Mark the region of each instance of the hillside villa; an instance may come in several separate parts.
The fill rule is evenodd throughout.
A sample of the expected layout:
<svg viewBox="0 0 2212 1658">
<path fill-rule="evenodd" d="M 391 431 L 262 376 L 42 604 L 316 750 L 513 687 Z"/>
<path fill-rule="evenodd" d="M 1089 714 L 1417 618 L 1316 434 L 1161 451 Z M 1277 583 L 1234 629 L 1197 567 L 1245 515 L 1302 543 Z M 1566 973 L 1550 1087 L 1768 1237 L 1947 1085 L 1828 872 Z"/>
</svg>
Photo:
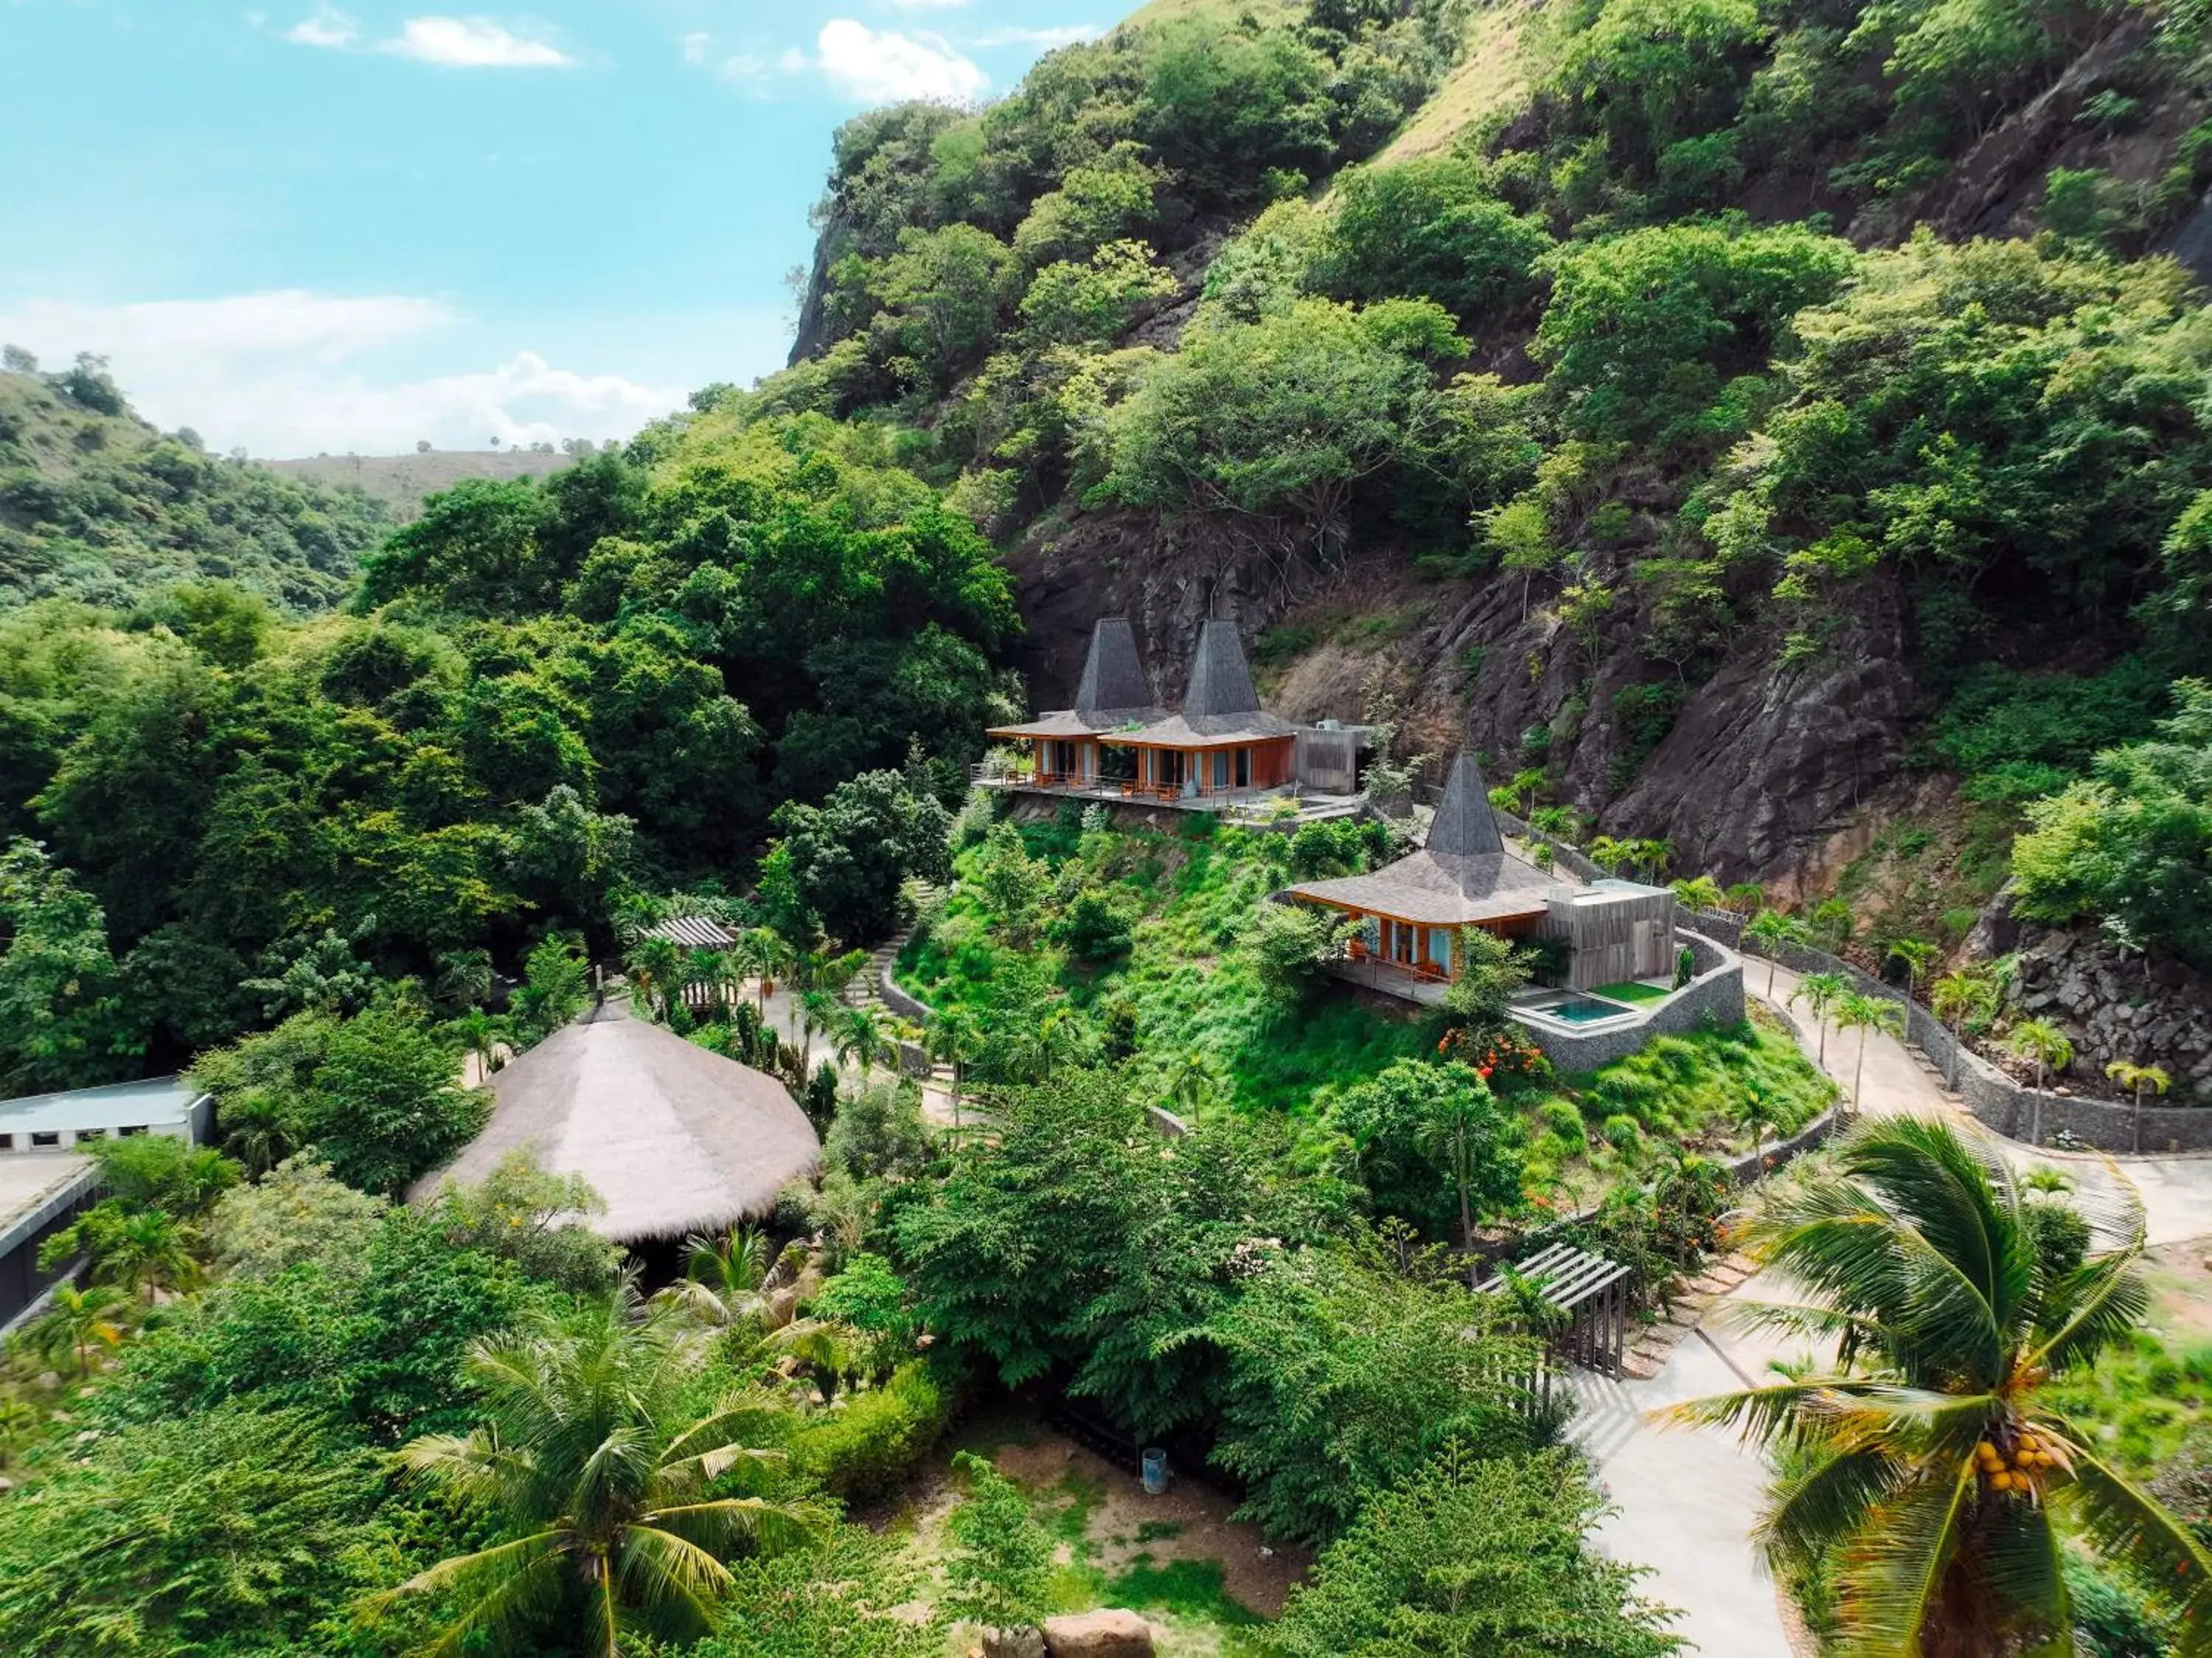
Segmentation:
<svg viewBox="0 0 2212 1658">
<path fill-rule="evenodd" d="M 1612 879 L 1587 882 L 1560 871 L 1542 869 L 1506 849 L 1474 756 L 1464 751 L 1455 759 L 1422 848 L 1370 874 L 1295 884 L 1281 895 L 1289 900 L 1337 911 L 1362 923 L 1350 946 L 1349 977 L 1407 999 L 1435 1002 L 1458 972 L 1455 945 L 1462 928 L 1475 927 L 1520 942 L 1556 938 L 1567 947 L 1563 987 L 1576 991 L 1669 978 L 1677 961 L 1676 899 L 1669 890 Z"/>
<path fill-rule="evenodd" d="M 1212 619 L 1202 625 L 1181 709 L 1170 714 L 1158 704 L 1130 624 L 1118 616 L 1097 621 L 1073 707 L 988 731 L 994 740 L 1018 745 L 1024 753 L 1013 762 L 986 761 L 975 777 L 984 787 L 1205 809 L 1290 794 L 1346 812 L 1356 808 L 1358 728 L 1289 723 L 1261 708 L 1233 623 Z"/>
</svg>

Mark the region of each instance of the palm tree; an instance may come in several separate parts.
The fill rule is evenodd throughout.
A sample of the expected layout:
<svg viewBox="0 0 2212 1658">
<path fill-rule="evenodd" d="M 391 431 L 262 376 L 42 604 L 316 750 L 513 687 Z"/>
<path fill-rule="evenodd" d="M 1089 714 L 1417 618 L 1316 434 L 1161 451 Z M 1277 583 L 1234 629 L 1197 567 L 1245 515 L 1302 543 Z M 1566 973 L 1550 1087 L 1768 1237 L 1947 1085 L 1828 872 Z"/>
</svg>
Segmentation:
<svg viewBox="0 0 2212 1658">
<path fill-rule="evenodd" d="M 460 1612 L 428 1650 L 457 1654 L 477 1631 L 512 1639 L 554 1624 L 586 1634 L 586 1649 L 615 1658 L 627 1633 L 648 1632 L 682 1640 L 706 1631 L 732 1577 L 720 1557 L 741 1544 L 773 1548 L 816 1531 L 820 1519 L 809 1506 L 763 1498 L 708 1495 L 726 1472 L 780 1460 L 780 1454 L 752 1448 L 774 1411 L 758 1398 L 733 1394 L 697 1417 L 684 1404 L 693 1380 L 665 1317 L 645 1315 L 630 1283 L 565 1320 L 542 1314 L 518 1332 L 475 1344 L 465 1368 L 483 1396 L 483 1422 L 469 1436 L 427 1435 L 403 1448 L 398 1461 L 415 1478 L 499 1513 L 514 1535 L 507 1541 L 441 1561 L 371 1604 L 386 1605 L 400 1595 L 452 1590 Z"/>
<path fill-rule="evenodd" d="M 441 953 L 438 956 L 439 969 L 434 983 L 434 993 L 449 1005 L 468 1006 L 489 1000 L 495 983 L 491 953 L 478 947 Z"/>
<path fill-rule="evenodd" d="M 788 975 L 803 1029 L 803 1059 L 810 1069 L 812 1064 L 811 1043 L 816 1032 L 832 1028 L 842 1003 L 838 994 L 867 960 L 865 951 L 838 952 L 826 945 L 793 954 Z"/>
<path fill-rule="evenodd" d="M 1620 869 L 1636 857 L 1638 843 L 1615 839 L 1608 836 L 1599 836 L 1591 841 L 1587 853 L 1592 861 L 1615 876 L 1619 875 Z"/>
<path fill-rule="evenodd" d="M 1674 844 L 1665 839 L 1644 839 L 1631 843 L 1631 861 L 1654 882 L 1663 880 L 1674 854 Z"/>
<path fill-rule="evenodd" d="M 102 1239 L 96 1274 L 100 1282 L 118 1287 L 130 1295 L 146 1289 L 172 1290 L 188 1286 L 201 1277 L 201 1266 L 189 1246 L 185 1233 L 173 1216 L 159 1209 L 143 1209 L 127 1215 Z"/>
<path fill-rule="evenodd" d="M 872 1080 L 873 1066 L 881 1060 L 896 1067 L 901 1058 L 899 1047 L 884 1015 L 870 1005 L 839 1006 L 832 1027 L 836 1054 L 841 1063 L 858 1063 L 864 1087 Z"/>
<path fill-rule="evenodd" d="M 124 1292 L 111 1285 L 94 1285 L 81 1289 L 67 1282 L 56 1284 L 50 1293 L 50 1308 L 27 1333 L 30 1346 L 51 1362 L 65 1354 L 74 1354 L 80 1379 L 88 1377 L 90 1352 L 94 1346 L 115 1347 L 120 1343 L 124 1331 L 114 1314 L 127 1302 Z"/>
<path fill-rule="evenodd" d="M 1715 911 L 1721 908 L 1724 901 L 1723 891 L 1717 881 L 1710 875 L 1700 875 L 1693 878 L 1678 879 L 1670 884 L 1681 906 L 1694 911 Z"/>
<path fill-rule="evenodd" d="M 1468 1259 L 1469 1288 L 1474 1288 L 1478 1281 L 1479 1268 L 1473 1245 L 1474 1218 L 1470 1198 L 1474 1169 L 1484 1137 L 1496 1132 L 1497 1108 L 1486 1088 L 1477 1082 L 1473 1086 L 1445 1089 L 1432 1113 L 1420 1121 L 1415 1141 L 1422 1154 L 1443 1165 L 1456 1190 L 1462 1248 Z"/>
<path fill-rule="evenodd" d="M 257 1088 L 244 1090 L 221 1104 L 218 1122 L 222 1133 L 224 1151 L 244 1165 L 249 1176 L 258 1180 L 299 1149 L 294 1117 L 270 1092 Z"/>
<path fill-rule="evenodd" d="M 696 986 L 707 991 L 708 1016 L 720 1016 L 726 1013 L 732 971 L 722 950 L 702 947 L 691 950 L 683 963 L 682 983 L 685 990 Z"/>
<path fill-rule="evenodd" d="M 2153 1065 L 2148 1066 L 2124 1060 L 2113 1060 L 2106 1066 L 2106 1075 L 2132 1092 L 2134 1106 L 2131 1121 L 2131 1150 L 2141 1153 L 2141 1122 L 2146 1091 L 2165 1095 L 2171 1085 L 2171 1075 L 2164 1069 Z"/>
<path fill-rule="evenodd" d="M 1851 992 L 1852 982 L 1846 974 L 1838 972 L 1825 972 L 1805 975 L 1789 1000 L 1793 1005 L 1802 999 L 1814 1015 L 1819 1029 L 1816 1064 L 1825 1067 L 1825 1041 L 1828 1015 L 1844 996 Z"/>
<path fill-rule="evenodd" d="M 1947 1086 L 1954 1093 L 1957 1088 L 1960 1053 L 1964 1045 L 1964 1025 L 1970 1021 L 1986 1021 L 1995 1015 L 1998 1002 L 1996 984 L 1986 973 L 1969 970 L 1949 972 L 1935 980 L 1930 988 L 1931 1010 L 1948 1025 L 1954 1039 Z"/>
<path fill-rule="evenodd" d="M 981 1056 L 982 1030 L 972 1014 L 963 1009 L 949 1008 L 935 1011 L 924 1028 L 923 1039 L 926 1052 L 933 1061 L 948 1064 L 951 1070 L 951 1095 L 955 1130 L 961 1126 L 963 1090 L 967 1066 Z"/>
<path fill-rule="evenodd" d="M 1921 978 L 1941 954 L 1940 948 L 1931 942 L 1913 938 L 1900 938 L 1889 944 L 1885 959 L 1900 962 L 1905 966 L 1908 977 L 1908 996 L 1917 1000 Z"/>
<path fill-rule="evenodd" d="M 647 936 L 631 948 L 624 965 L 633 989 L 645 999 L 642 1009 L 649 1018 L 667 1019 L 671 998 L 679 993 L 684 968 L 683 953 L 671 939 Z"/>
<path fill-rule="evenodd" d="M 1869 1033 L 1875 1031 L 1901 1037 L 1905 1026 L 1903 1006 L 1888 997 L 1869 996 L 1856 991 L 1846 991 L 1836 1002 L 1836 1021 L 1839 1029 L 1857 1028 L 1860 1035 L 1855 1063 L 1851 1110 L 1855 1117 L 1860 1112 L 1864 1058 Z"/>
<path fill-rule="evenodd" d="M 1771 1199 L 1743 1234 L 1755 1257 L 1808 1292 L 1801 1304 L 1744 1307 L 1740 1316 L 1763 1328 L 1838 1344 L 1829 1369 L 1677 1407 L 1674 1419 L 1736 1425 L 1753 1441 L 1790 1454 L 1798 1469 L 1777 1481 L 1758 1533 L 1767 1559 L 1779 1567 L 1832 1563 L 1848 1651 L 1965 1658 L 2028 1651 L 2070 1653 L 2073 1614 L 2060 1566 L 2072 1547 L 2087 1549 L 2138 1582 L 2163 1587 L 2188 1653 L 2203 1652 L 2212 1622 L 2212 1560 L 2186 1527 L 2097 1456 L 2099 1442 L 2048 1404 L 2049 1384 L 2089 1370 L 2103 1350 L 2129 1338 L 2148 1309 L 2139 1208 L 2124 1244 L 2057 1277 L 2042 1271 L 2023 1198 L 1996 1147 L 1978 1132 L 1942 1121 L 1895 1117 L 1862 1124 L 1839 1143 L 1832 1165 L 1804 1173 Z"/>
<path fill-rule="evenodd" d="M 1773 1103 L 1761 1088 L 1753 1084 L 1749 1089 L 1735 1116 L 1736 1125 L 1747 1134 L 1749 1151 L 1757 1153 L 1765 1142 L 1767 1130 L 1780 1126 Z"/>
<path fill-rule="evenodd" d="M 1769 908 L 1761 911 L 1745 926 L 1743 936 L 1746 942 L 1754 944 L 1770 960 L 1770 978 L 1765 994 L 1768 1000 L 1772 1000 L 1779 949 L 1784 943 L 1802 942 L 1808 935 L 1804 922 Z"/>
<path fill-rule="evenodd" d="M 2037 1018 L 2019 1021 L 2006 1036 L 2006 1045 L 2012 1054 L 2035 1065 L 2035 1088 L 2042 1090 L 2049 1071 L 2063 1071 L 2071 1064 L 2074 1055 L 2073 1045 L 2063 1031 L 2051 1021 Z"/>
<path fill-rule="evenodd" d="M 1534 808 L 1528 815 L 1529 826 L 1536 832 L 1571 844 L 1580 827 L 1580 819 L 1572 808 L 1565 806 L 1549 806 Z"/>
<path fill-rule="evenodd" d="M 1755 881 L 1733 883 L 1724 889 L 1723 896 L 1726 907 L 1733 912 L 1747 915 L 1754 913 L 1764 905 L 1765 894 L 1763 885 Z"/>
<path fill-rule="evenodd" d="M 715 1326 L 728 1327 L 763 1321 L 769 1308 L 765 1292 L 773 1273 L 769 1240 L 765 1233 L 734 1227 L 721 1239 L 698 1233 L 686 1239 L 686 1277 L 659 1293 L 655 1301 L 681 1308 Z"/>
<path fill-rule="evenodd" d="M 1529 768 L 1516 773 L 1507 785 L 1516 803 L 1522 805 L 1522 814 L 1524 817 L 1534 809 L 1535 795 L 1544 786 L 1547 775 L 1543 768 Z"/>
<path fill-rule="evenodd" d="M 1187 1117 L 1198 1111 L 1212 1095 L 1216 1082 L 1212 1068 L 1202 1053 L 1194 1049 L 1187 1051 L 1170 1076 L 1168 1089 L 1169 1104 L 1179 1113 Z"/>
<path fill-rule="evenodd" d="M 465 1051 L 476 1058 L 478 1070 L 477 1082 L 487 1082 L 494 1069 L 503 1028 L 501 1021 L 479 1006 L 472 1006 L 453 1021 L 452 1027 L 463 1044 Z"/>
<path fill-rule="evenodd" d="M 767 1028 L 767 1000 L 774 994 L 776 978 L 787 976 L 795 955 L 790 946 L 772 929 L 755 927 L 743 935 L 738 942 L 747 970 L 756 976 L 757 1005 L 763 1028 Z"/>
</svg>

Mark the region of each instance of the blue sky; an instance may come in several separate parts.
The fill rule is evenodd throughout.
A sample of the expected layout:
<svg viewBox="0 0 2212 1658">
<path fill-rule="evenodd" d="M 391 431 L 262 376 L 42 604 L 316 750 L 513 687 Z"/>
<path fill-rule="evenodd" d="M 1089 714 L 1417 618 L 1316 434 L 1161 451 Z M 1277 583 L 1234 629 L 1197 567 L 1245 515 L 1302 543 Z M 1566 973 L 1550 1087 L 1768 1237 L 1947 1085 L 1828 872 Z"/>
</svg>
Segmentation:
<svg viewBox="0 0 2212 1658">
<path fill-rule="evenodd" d="M 1045 49 L 1116 21 L 1117 0 L 551 0 L 527 11 L 436 10 L 436 1 L 0 0 L 0 336 L 57 363 L 80 348 L 104 351 L 143 413 L 165 427 L 190 424 L 213 446 L 271 456 L 445 447 L 624 435 L 711 380 L 748 381 L 782 363 L 794 307 L 784 276 L 811 253 L 805 210 L 819 193 L 836 125 L 869 104 L 910 95 L 973 102 L 1004 93 Z"/>
</svg>

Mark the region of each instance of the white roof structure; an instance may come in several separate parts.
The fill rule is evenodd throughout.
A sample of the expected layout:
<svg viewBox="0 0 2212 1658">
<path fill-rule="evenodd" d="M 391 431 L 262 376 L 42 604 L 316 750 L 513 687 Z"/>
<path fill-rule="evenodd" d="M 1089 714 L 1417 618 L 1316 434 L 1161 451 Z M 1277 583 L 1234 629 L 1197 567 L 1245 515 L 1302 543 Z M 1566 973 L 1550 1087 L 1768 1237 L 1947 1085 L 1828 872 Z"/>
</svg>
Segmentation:
<svg viewBox="0 0 2212 1658">
<path fill-rule="evenodd" d="M 205 1125 L 209 1098 L 179 1076 L 173 1076 L 28 1096 L 0 1102 L 0 1134 L 15 1137 L 9 1150 L 24 1151 L 32 1135 L 58 1134 L 64 1145 L 71 1144 L 79 1132 L 98 1137 L 124 1131 L 160 1132 L 197 1137 Z"/>
<path fill-rule="evenodd" d="M 646 930 L 646 936 L 666 940 L 689 948 L 727 949 L 736 942 L 735 936 L 721 923 L 703 916 L 684 915 L 672 917 Z"/>
</svg>

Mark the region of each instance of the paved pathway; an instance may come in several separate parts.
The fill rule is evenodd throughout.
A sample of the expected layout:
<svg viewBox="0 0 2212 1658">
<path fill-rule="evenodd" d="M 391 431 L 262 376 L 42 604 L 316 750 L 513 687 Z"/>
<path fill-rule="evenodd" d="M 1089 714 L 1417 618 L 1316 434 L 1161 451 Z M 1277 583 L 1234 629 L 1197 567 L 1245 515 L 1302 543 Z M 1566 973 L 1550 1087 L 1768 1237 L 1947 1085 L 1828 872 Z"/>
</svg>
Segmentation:
<svg viewBox="0 0 2212 1658">
<path fill-rule="evenodd" d="M 1619 1513 L 1601 1526 L 1597 1540 L 1620 1557 L 1654 1569 L 1643 1591 L 1681 1612 L 1679 1628 L 1703 1658 L 1790 1658 L 1773 1584 L 1758 1560 L 1750 1533 L 1768 1478 L 1763 1460 L 1723 1432 L 1658 1428 L 1649 1413 L 1680 1401 L 1759 1382 L 1782 1350 L 1770 1340 L 1733 1328 L 1723 1317 L 1705 1324 L 1676 1346 L 1656 1379 L 1619 1382 L 1577 1372 L 1573 1387 L 1581 1405 L 1573 1433 L 1591 1456 Z M 2156 1245 L 2212 1234 L 2212 1158 L 2125 1158 L 2116 1167 L 2100 1156 L 2039 1152 L 2007 1145 L 2016 1165 L 2047 1164 L 2069 1174 L 2092 1212 L 2122 1179 L 2132 1183 L 2143 1204 L 2149 1241 Z M 1887 1034 L 1869 1033 L 1862 1067 L 1858 1032 L 1827 1033 L 1824 1065 L 1850 1098 L 1856 1075 L 1863 1111 L 1946 1115 L 1959 1110 L 1934 1068 L 1918 1051 Z M 1810 1058 L 1821 1051 L 1820 1036 L 1802 1003 L 1791 1010 Z M 1772 1002 L 1786 1005 L 1799 976 L 1780 968 L 1772 974 Z M 1747 985 L 1755 997 L 1768 995 L 1767 964 L 1747 960 Z M 1767 1293 L 1755 1277 L 1737 1292 L 1754 1300 Z"/>
</svg>

